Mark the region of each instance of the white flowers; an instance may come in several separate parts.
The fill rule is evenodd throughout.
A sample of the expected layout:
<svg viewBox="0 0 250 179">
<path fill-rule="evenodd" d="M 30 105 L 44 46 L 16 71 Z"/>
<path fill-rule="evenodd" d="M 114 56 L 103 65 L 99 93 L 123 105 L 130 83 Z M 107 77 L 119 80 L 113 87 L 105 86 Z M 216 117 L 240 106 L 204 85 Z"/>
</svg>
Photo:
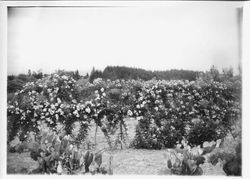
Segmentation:
<svg viewBox="0 0 250 179">
<path fill-rule="evenodd" d="M 138 100 L 138 101 L 142 101 L 144 98 L 141 96 Z"/>
<path fill-rule="evenodd" d="M 61 99 L 59 98 L 57 98 L 58 105 L 59 104 L 61 103 Z"/>
<path fill-rule="evenodd" d="M 68 80 L 68 78 L 65 74 L 64 76 L 63 74 L 62 79 L 67 80 Z"/>
<path fill-rule="evenodd" d="M 101 88 L 101 92 L 104 92 L 104 88 Z"/>
<path fill-rule="evenodd" d="M 84 110 L 88 113 L 92 112 L 90 111 L 92 110 L 88 107 Z"/>
<path fill-rule="evenodd" d="M 128 110 L 127 114 L 129 115 L 127 116 L 132 116 L 133 114 L 134 113 L 130 110 Z"/>
<path fill-rule="evenodd" d="M 53 104 L 51 104 L 51 109 L 55 109 L 55 105 Z"/>
<path fill-rule="evenodd" d="M 143 118 L 143 116 L 140 116 L 135 118 L 138 120 L 144 119 Z"/>
<path fill-rule="evenodd" d="M 76 109 L 73 113 L 75 116 L 79 118 L 80 116 L 77 110 Z"/>
<path fill-rule="evenodd" d="M 173 95 L 169 93 L 169 94 L 166 95 L 169 97 L 173 97 Z"/>
</svg>

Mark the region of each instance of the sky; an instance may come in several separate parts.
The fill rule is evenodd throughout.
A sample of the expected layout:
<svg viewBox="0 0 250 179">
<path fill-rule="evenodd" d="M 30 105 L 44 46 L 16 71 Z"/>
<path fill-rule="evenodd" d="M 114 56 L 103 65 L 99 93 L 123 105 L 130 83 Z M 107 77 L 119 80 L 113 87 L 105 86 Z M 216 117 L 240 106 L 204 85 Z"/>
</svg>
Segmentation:
<svg viewBox="0 0 250 179">
<path fill-rule="evenodd" d="M 108 65 L 117 66 L 125 66 L 141 68 L 149 70 L 158 70 L 181 69 L 207 71 L 213 64 L 219 69 L 233 67 L 236 72 L 240 61 L 240 45 L 239 20 L 237 16 L 237 9 L 239 4 L 227 2 L 226 6 L 222 4 L 194 2 L 187 5 L 179 3 L 173 5 L 155 6 L 93 7 L 12 7 L 8 9 L 8 63 L 8 74 L 14 74 L 27 73 L 29 69 L 36 71 L 40 70 L 45 73 L 51 73 L 58 69 L 73 70 L 78 70 L 83 74 L 90 71 L 93 67 L 102 70 Z"/>
</svg>

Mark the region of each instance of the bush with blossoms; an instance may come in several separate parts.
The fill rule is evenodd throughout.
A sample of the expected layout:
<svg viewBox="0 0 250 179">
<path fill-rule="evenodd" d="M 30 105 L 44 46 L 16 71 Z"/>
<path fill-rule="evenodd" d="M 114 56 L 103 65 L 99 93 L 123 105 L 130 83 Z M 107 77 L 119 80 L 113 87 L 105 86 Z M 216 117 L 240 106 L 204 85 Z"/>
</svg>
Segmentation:
<svg viewBox="0 0 250 179">
<path fill-rule="evenodd" d="M 66 134 L 71 134 L 77 121 L 80 126 L 80 130 L 74 140 L 78 146 L 83 142 L 88 133 L 89 126 L 92 121 L 101 129 L 105 136 L 110 147 L 115 143 L 119 143 L 122 149 L 126 142 L 127 131 L 126 120 L 127 117 L 135 117 L 139 122 L 136 128 L 136 135 L 132 145 L 137 148 L 162 149 L 160 148 L 172 147 L 185 136 L 190 145 L 197 145 L 201 144 L 205 141 L 215 140 L 224 136 L 231 128 L 233 122 L 241 117 L 240 102 L 238 99 L 239 89 L 236 89 L 234 83 L 215 82 L 215 81 L 201 83 L 198 81 L 194 82 L 173 80 L 169 81 L 161 80 L 142 81 L 138 80 L 117 80 L 113 81 L 98 79 L 94 80 L 92 84 L 87 82 L 82 85 L 68 74 L 63 72 L 59 72 L 50 75 L 31 83 L 26 83 L 22 90 L 16 92 L 12 100 L 8 102 L 8 141 L 13 140 L 16 135 L 23 141 L 29 131 L 39 132 L 39 125 L 44 121 L 50 129 L 56 130 L 58 125 L 62 125 Z"/>
<path fill-rule="evenodd" d="M 232 86 L 217 82 L 212 81 L 212 82 L 201 85 L 195 82 L 183 81 L 158 81 L 154 80 L 143 84 L 137 91 L 134 96 L 134 101 L 133 114 L 138 117 L 139 123 L 136 129 L 136 135 L 132 145 L 137 148 L 159 149 L 167 147 L 174 147 L 177 142 L 181 141 L 184 136 L 187 139 L 190 145 L 201 145 L 205 141 L 210 141 L 222 138 L 230 131 L 233 123 L 240 118 L 240 103 L 233 90 L 234 90 Z"/>
<path fill-rule="evenodd" d="M 55 130 L 58 124 L 63 124 L 66 134 L 70 134 L 72 130 L 73 124 L 74 122 L 79 121 L 82 129 L 86 130 L 90 121 L 90 117 L 93 113 L 94 104 L 90 101 L 84 103 L 80 101 L 77 97 L 77 85 L 75 85 L 75 80 L 70 76 L 68 76 L 62 73 L 56 73 L 51 75 L 36 81 L 37 82 L 26 83 L 22 90 L 16 92 L 14 98 L 8 102 L 8 137 L 10 142 L 17 134 L 21 140 L 25 140 L 26 133 L 30 131 L 39 132 L 38 128 L 41 122 L 45 122 L 49 127 Z"/>
<path fill-rule="evenodd" d="M 80 129 L 74 140 L 79 146 L 83 141 L 88 133 L 89 126 L 92 121 L 96 124 L 96 127 L 100 127 L 105 136 L 110 147 L 112 142 L 115 142 L 119 139 L 124 142 L 125 142 L 127 128 L 124 119 L 127 115 L 127 111 L 129 107 L 130 93 L 131 82 L 121 80 L 111 81 L 104 81 L 100 79 L 95 80 L 93 84 L 85 83 L 84 87 L 74 80 L 68 73 L 58 72 L 31 83 L 26 83 L 22 90 L 16 92 L 14 98 L 8 102 L 8 141 L 13 140 L 16 135 L 23 141 L 26 139 L 27 135 L 30 131 L 37 133 L 42 122 L 45 122 L 49 128 L 56 130 L 58 125 L 63 125 L 66 134 L 71 134 L 75 123 L 80 124 Z M 111 141 L 111 136 L 117 133 L 118 127 L 121 132 L 116 136 L 117 140 L 115 141 Z M 81 92 L 85 89 L 84 93 Z"/>
</svg>

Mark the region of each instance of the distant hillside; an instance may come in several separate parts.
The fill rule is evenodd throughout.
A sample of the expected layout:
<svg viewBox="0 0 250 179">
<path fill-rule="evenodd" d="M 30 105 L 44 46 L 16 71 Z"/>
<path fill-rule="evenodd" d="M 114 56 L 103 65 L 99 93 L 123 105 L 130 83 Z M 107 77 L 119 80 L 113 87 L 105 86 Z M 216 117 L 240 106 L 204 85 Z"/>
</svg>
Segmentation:
<svg viewBox="0 0 250 179">
<path fill-rule="evenodd" d="M 181 79 L 182 80 L 195 80 L 199 72 L 198 71 L 182 70 L 175 70 L 157 71 L 143 70 L 145 69 L 127 67 L 123 66 L 107 66 L 103 71 L 92 69 L 92 71 L 90 75 L 90 82 L 97 78 L 101 78 L 114 80 L 119 79 L 141 79 L 146 81 L 149 80 L 154 79 L 152 78 L 158 79 L 173 80 L 173 79 L 177 80 Z"/>
</svg>

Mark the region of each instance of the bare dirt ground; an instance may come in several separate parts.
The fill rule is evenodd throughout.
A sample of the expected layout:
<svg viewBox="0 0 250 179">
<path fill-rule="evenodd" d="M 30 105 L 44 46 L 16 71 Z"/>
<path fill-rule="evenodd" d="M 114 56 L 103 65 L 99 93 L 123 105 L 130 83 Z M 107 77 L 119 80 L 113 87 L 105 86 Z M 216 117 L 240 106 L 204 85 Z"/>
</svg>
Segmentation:
<svg viewBox="0 0 250 179">
<path fill-rule="evenodd" d="M 113 158 L 112 166 L 113 170 L 113 174 L 121 174 L 150 175 L 170 175 L 170 172 L 167 168 L 166 162 L 163 155 L 166 150 L 151 150 L 139 149 L 123 148 L 125 149 L 108 150 L 104 150 L 103 155 L 103 162 L 102 166 L 108 168 L 109 158 L 112 154 Z M 20 154 L 16 153 L 8 153 L 7 160 L 7 169 L 8 173 L 26 173 L 37 167 L 37 163 L 31 159 L 28 152 Z M 214 166 L 208 163 L 204 163 L 202 167 L 204 175 L 226 175 L 223 171 L 220 166 Z M 108 148 L 106 140 L 103 134 L 98 127 L 97 136 L 97 140 L 96 150 L 100 150 L 104 148 Z M 136 121 L 131 119 L 127 119 L 129 134 L 128 143 L 131 142 L 135 134 Z M 87 140 L 94 144 L 95 127 L 94 124 L 91 128 L 89 136 Z"/>
</svg>

